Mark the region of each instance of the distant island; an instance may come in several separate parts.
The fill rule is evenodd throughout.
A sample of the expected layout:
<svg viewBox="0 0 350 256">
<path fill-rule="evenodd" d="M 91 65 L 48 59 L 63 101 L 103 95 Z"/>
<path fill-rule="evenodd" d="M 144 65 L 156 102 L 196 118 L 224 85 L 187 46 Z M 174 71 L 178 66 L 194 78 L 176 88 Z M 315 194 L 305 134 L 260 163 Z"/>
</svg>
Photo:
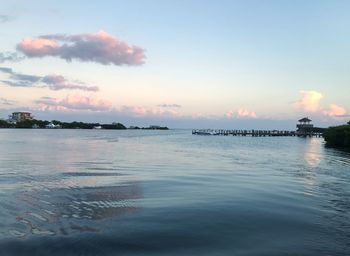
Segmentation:
<svg viewBox="0 0 350 256">
<path fill-rule="evenodd" d="M 324 138 L 326 142 L 326 145 L 333 147 L 348 149 L 350 149 L 350 121 L 345 125 L 344 125 L 332 127 L 327 128 L 324 133 Z"/>
<path fill-rule="evenodd" d="M 39 129 L 98 129 L 119 130 L 132 129 L 155 130 L 167 130 L 170 128 L 154 125 L 148 127 L 144 127 L 132 126 L 128 128 L 124 125 L 120 123 L 115 122 L 110 124 L 90 123 L 80 122 L 76 121 L 70 122 L 64 122 L 56 120 L 49 121 L 45 120 L 40 120 L 34 119 L 30 112 L 13 112 L 7 120 L 0 120 L 0 128 L 16 128 Z"/>
<path fill-rule="evenodd" d="M 165 126 L 162 126 L 152 125 L 148 127 L 145 127 L 131 126 L 127 129 L 132 129 L 139 130 L 137 129 L 148 130 L 169 130 L 169 128 Z"/>
</svg>

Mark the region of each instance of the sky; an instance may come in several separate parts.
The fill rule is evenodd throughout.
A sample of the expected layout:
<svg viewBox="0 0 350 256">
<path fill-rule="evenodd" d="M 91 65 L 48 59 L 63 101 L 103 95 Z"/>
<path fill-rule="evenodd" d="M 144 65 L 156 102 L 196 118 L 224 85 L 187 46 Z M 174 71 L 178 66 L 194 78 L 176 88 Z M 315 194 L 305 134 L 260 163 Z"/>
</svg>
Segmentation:
<svg viewBox="0 0 350 256">
<path fill-rule="evenodd" d="M 277 1 L 191 0 L 65 1 L 13 1 L 2 1 L 0 10 L 0 117 L 5 119 L 12 111 L 30 111 L 37 119 L 71 121 L 76 120 L 90 122 L 121 122 L 127 125 L 164 125 L 174 128 L 287 129 L 294 130 L 297 120 L 305 116 L 310 117 L 315 125 L 323 127 L 346 123 L 350 118 L 350 1 L 295 0 Z"/>
</svg>

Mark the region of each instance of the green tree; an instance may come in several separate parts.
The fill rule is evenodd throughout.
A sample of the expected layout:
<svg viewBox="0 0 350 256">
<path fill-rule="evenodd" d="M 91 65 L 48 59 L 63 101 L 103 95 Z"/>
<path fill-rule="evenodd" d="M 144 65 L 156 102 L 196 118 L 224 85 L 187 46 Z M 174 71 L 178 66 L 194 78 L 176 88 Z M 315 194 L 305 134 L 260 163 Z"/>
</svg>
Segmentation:
<svg viewBox="0 0 350 256">
<path fill-rule="evenodd" d="M 4 120 L 0 120 L 0 128 L 12 128 L 13 126 L 13 125 L 9 123 Z"/>
<path fill-rule="evenodd" d="M 327 128 L 324 134 L 325 142 L 326 140 L 327 145 L 335 147 L 347 148 L 350 149 L 350 126 L 348 125 L 341 125 L 343 126 L 339 126 L 331 127 Z"/>
</svg>

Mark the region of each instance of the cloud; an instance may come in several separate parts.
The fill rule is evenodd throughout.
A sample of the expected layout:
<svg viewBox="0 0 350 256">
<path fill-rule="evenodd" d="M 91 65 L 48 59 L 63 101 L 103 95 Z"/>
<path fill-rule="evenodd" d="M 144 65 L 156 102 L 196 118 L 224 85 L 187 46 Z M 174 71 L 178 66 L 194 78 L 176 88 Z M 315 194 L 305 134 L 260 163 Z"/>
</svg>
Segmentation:
<svg viewBox="0 0 350 256">
<path fill-rule="evenodd" d="M 42 97 L 33 102 L 39 106 L 34 110 L 39 111 L 64 112 L 87 112 L 85 111 L 94 112 L 107 112 L 119 116 L 126 116 L 136 118 L 180 118 L 185 116 L 181 114 L 177 111 L 173 109 L 164 109 L 157 107 L 133 106 L 122 106 L 117 108 L 112 106 L 114 105 L 108 100 L 102 99 L 98 97 L 94 94 L 83 95 L 79 94 L 72 94 L 65 96 L 67 97 L 62 99 L 51 97 Z"/>
<path fill-rule="evenodd" d="M 1 82 L 9 86 L 18 87 L 45 87 L 55 91 L 60 90 L 73 90 L 92 91 L 96 92 L 100 88 L 96 86 L 88 86 L 81 82 L 72 82 L 67 79 L 63 76 L 54 74 L 52 75 L 40 76 L 24 74 L 19 73 L 15 72 L 10 68 L 4 67 L 0 67 L 0 72 L 11 75 L 10 76 L 9 80 L 2 80 Z"/>
<path fill-rule="evenodd" d="M 294 105 L 297 109 L 301 109 L 306 112 L 315 112 L 319 111 L 319 103 L 323 96 L 322 94 L 316 91 L 300 91 L 301 97 L 301 99 L 300 99 L 294 103 Z"/>
<path fill-rule="evenodd" d="M 11 78 L 12 79 L 16 81 L 21 81 L 31 83 L 35 83 L 39 82 L 42 78 L 43 77 L 32 75 L 23 74 L 17 73 L 12 73 Z"/>
<path fill-rule="evenodd" d="M 146 107 L 142 106 L 122 106 L 118 111 L 119 113 L 136 117 L 178 117 L 182 116 L 177 110 L 173 109 L 164 109 L 159 107 L 155 108 Z"/>
<path fill-rule="evenodd" d="M 157 107 L 166 108 L 180 108 L 183 106 L 176 104 L 160 104 L 156 106 L 159 106 Z"/>
<path fill-rule="evenodd" d="M 0 52 L 0 63 L 3 63 L 7 61 L 12 62 L 18 62 L 26 58 L 23 56 L 18 55 L 16 52 Z"/>
<path fill-rule="evenodd" d="M 68 111 L 72 110 L 97 111 L 108 111 L 112 109 L 112 104 L 110 101 L 99 98 L 94 95 L 87 95 L 73 94 L 67 95 L 65 99 L 60 99 L 49 97 L 42 97 L 38 100 L 34 102 L 39 105 L 39 110 L 44 111 Z"/>
<path fill-rule="evenodd" d="M 246 109 L 239 109 L 237 112 L 237 117 L 240 118 L 244 117 L 255 118 L 257 117 L 256 113 L 254 111 L 250 111 Z"/>
<path fill-rule="evenodd" d="M 70 82 L 64 77 L 60 75 L 48 75 L 43 77 L 41 81 L 44 83 L 48 85 L 48 87 L 52 90 L 60 90 L 67 89 L 72 90 L 77 89 L 75 90 L 92 91 L 98 91 L 100 87 L 94 86 L 87 86 L 80 82 L 81 83 L 74 83 Z"/>
<path fill-rule="evenodd" d="M 89 33 L 73 35 L 58 34 L 50 35 L 45 35 L 34 38 L 26 37 L 17 45 L 17 49 L 30 58 L 35 57 L 42 57 L 49 56 L 58 57 L 70 62 L 73 60 L 77 60 L 85 62 L 94 62 L 106 65 L 114 64 L 115 65 L 143 65 L 146 57 L 144 49 L 137 46 L 131 46 L 115 37 L 114 37 L 103 31 L 100 31 L 96 33 Z"/>
<path fill-rule="evenodd" d="M 17 82 L 6 80 L 1 80 L 0 82 L 8 86 L 15 87 L 32 87 L 33 85 L 33 83 L 26 81 L 15 81 Z"/>
<path fill-rule="evenodd" d="M 11 74 L 13 74 L 14 73 L 12 69 L 10 68 L 4 67 L 0 67 L 0 71 L 4 73 Z"/>
<path fill-rule="evenodd" d="M 10 21 L 11 19 L 11 17 L 7 15 L 0 14 L 0 23 L 4 23 Z"/>
<path fill-rule="evenodd" d="M 257 115 L 255 111 L 251 111 L 243 108 L 241 108 L 236 111 L 232 110 L 229 111 L 224 115 L 228 118 L 235 118 L 233 117 L 240 118 L 257 118 Z"/>
<path fill-rule="evenodd" d="M 314 113 L 320 116 L 322 115 L 330 117 L 346 117 L 347 113 L 346 109 L 342 107 L 335 104 L 331 104 L 326 108 L 322 107 L 320 104 L 321 100 L 323 96 L 320 92 L 314 91 L 300 91 L 301 95 L 301 99 L 297 100 L 299 101 L 294 102 L 294 107 L 295 107 L 304 111 L 310 113 Z"/>
<path fill-rule="evenodd" d="M 330 104 L 328 108 L 323 110 L 323 114 L 327 116 L 334 117 L 342 117 L 346 116 L 346 110 L 342 107 L 335 104 Z"/>
<path fill-rule="evenodd" d="M 0 105 L 4 105 L 11 106 L 15 104 L 16 102 L 17 101 L 9 100 L 4 98 L 0 98 Z"/>
</svg>

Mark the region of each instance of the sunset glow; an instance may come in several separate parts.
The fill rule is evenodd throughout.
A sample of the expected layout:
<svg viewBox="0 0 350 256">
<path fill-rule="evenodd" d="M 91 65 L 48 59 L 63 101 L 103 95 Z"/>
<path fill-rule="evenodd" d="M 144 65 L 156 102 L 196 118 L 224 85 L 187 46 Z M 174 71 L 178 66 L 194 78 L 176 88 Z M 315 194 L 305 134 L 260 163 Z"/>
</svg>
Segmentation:
<svg viewBox="0 0 350 256">
<path fill-rule="evenodd" d="M 104 5 L 83 4 L 89 11 L 74 13 L 69 10 L 82 3 L 52 2 L 45 3 L 20 1 L 10 2 L 3 3 L 1 26 L 2 35 L 0 57 L 0 117 L 4 118 L 14 110 L 28 110 L 43 118 L 73 118 L 84 121 L 119 120 L 131 125 L 135 122 L 146 125 L 153 122 L 167 124 L 171 118 L 171 125 L 187 128 L 202 126 L 231 127 L 241 126 L 249 118 L 253 126 L 262 127 L 268 126 L 269 120 L 279 122 L 281 127 L 291 128 L 300 116 L 309 116 L 322 125 L 342 124 L 349 117 L 350 103 L 347 96 L 349 92 L 349 75 L 343 68 L 349 65 L 349 41 L 347 28 L 350 21 L 342 11 L 350 6 L 348 2 L 341 2 L 336 6 L 327 1 L 318 2 L 316 9 L 313 1 L 299 2 L 291 7 L 285 3 L 251 1 L 247 2 L 224 1 L 220 4 L 208 1 L 192 1 L 183 6 L 178 2 L 153 1 L 149 4 L 138 0 L 137 5 L 117 1 Z M 28 13 L 15 10 L 14 5 L 28 9 Z M 329 15 L 329 7 L 334 15 Z M 241 11 L 247 15 L 238 15 Z M 32 16 L 39 12 L 41 16 Z"/>
</svg>

